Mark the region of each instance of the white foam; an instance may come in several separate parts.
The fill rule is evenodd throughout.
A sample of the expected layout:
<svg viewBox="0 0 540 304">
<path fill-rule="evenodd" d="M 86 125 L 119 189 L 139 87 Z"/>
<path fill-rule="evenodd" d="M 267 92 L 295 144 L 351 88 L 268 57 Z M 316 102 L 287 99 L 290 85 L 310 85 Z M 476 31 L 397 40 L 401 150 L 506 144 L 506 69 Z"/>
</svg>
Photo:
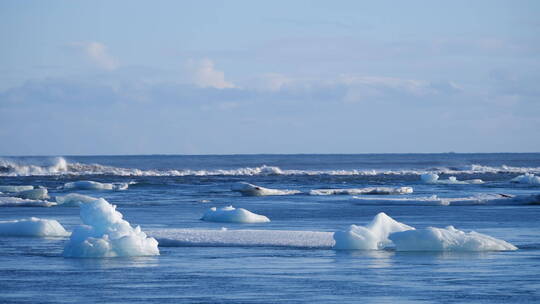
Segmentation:
<svg viewBox="0 0 540 304">
<path fill-rule="evenodd" d="M 232 206 L 226 206 L 228 207 L 219 208 L 213 207 L 206 211 L 201 219 L 201 220 L 215 222 L 243 223 L 261 223 L 270 222 L 270 219 L 265 216 L 256 214 L 242 208 L 237 209 Z"/>
<path fill-rule="evenodd" d="M 517 247 L 507 242 L 482 234 L 472 231 L 468 233 L 455 229 L 452 225 L 445 228 L 438 228 L 430 227 L 425 229 L 411 230 L 402 232 L 398 232 L 390 234 L 389 238 L 395 245 L 396 251 L 506 251 L 517 250 Z"/>
<path fill-rule="evenodd" d="M 38 188 L 36 189 L 26 190 L 16 193 L 16 196 L 24 199 L 41 200 L 45 200 L 49 198 L 48 194 L 48 190 L 45 188 Z"/>
<path fill-rule="evenodd" d="M 109 204 L 105 199 L 99 199 L 94 201 L 80 205 L 80 216 L 84 225 L 77 227 L 73 232 L 69 241 L 66 245 L 63 253 L 65 257 L 90 257 L 94 258 L 111 257 L 146 256 L 159 255 L 158 242 L 153 238 L 148 237 L 138 226 L 134 228 L 126 220 L 122 219 L 122 214 L 116 210 L 116 206 Z"/>
<path fill-rule="evenodd" d="M 530 173 L 526 173 L 526 174 L 518 176 L 512 179 L 511 182 L 525 184 L 539 185 L 540 183 L 540 176 L 535 176 L 535 175 Z"/>
<path fill-rule="evenodd" d="M 36 164 L 24 159 L 12 159 L 0 158 L 0 175 L 9 176 L 21 176 L 44 175 L 53 175 L 60 174 L 68 172 L 68 165 L 65 159 L 61 157 L 57 157 L 38 161 L 41 163 Z"/>
<path fill-rule="evenodd" d="M 57 204 L 55 202 L 51 202 L 43 200 L 38 200 L 26 199 L 15 197 L 6 197 L 0 196 L 0 207 L 49 207 L 54 206 Z"/>
<path fill-rule="evenodd" d="M 19 186 L 7 185 L 0 185 L 0 191 L 5 192 L 18 192 L 30 190 L 34 189 L 34 186 L 28 185 Z"/>
<path fill-rule="evenodd" d="M 94 201 L 98 199 L 90 196 L 74 193 L 70 193 L 70 194 L 63 196 L 58 196 L 55 198 L 58 205 L 65 206 L 80 206 L 81 204 L 93 202 Z"/>
<path fill-rule="evenodd" d="M 282 247 L 305 248 L 322 248 L 329 249 L 334 245 L 334 241 L 332 237 L 333 232 L 299 231 L 277 230 L 233 230 L 229 229 L 209 230 L 185 229 L 162 229 L 158 230 L 150 230 L 149 234 L 159 240 L 160 246 L 181 247 L 189 246 L 216 247 Z"/>
<path fill-rule="evenodd" d="M 248 183 L 244 182 L 239 182 L 232 185 L 231 190 L 236 192 L 240 192 L 244 196 L 270 196 L 277 195 L 275 196 L 284 195 L 292 195 L 301 193 L 301 191 L 295 190 L 283 190 L 266 188 Z"/>
<path fill-rule="evenodd" d="M 74 182 L 69 182 L 64 184 L 63 189 L 72 190 L 110 190 L 119 191 L 128 189 L 129 186 L 128 183 L 102 183 L 94 181 L 78 181 Z"/>
<path fill-rule="evenodd" d="M 379 250 L 385 248 L 391 243 L 388 238 L 391 233 L 414 229 L 414 228 L 396 221 L 384 213 L 381 212 L 375 216 L 371 223 L 366 226 L 361 226 L 351 225 L 346 231 L 338 231 L 334 233 L 335 244 L 334 249 L 341 250 Z"/>
<path fill-rule="evenodd" d="M 20 236 L 43 237 L 62 237 L 69 236 L 69 234 L 59 222 L 55 220 L 42 219 L 33 217 L 19 220 L 5 221 L 0 221 L 0 235 L 5 236 Z"/>
<path fill-rule="evenodd" d="M 408 194 L 413 193 L 413 187 L 369 187 L 367 188 L 362 188 L 340 189 L 316 189 L 309 192 L 310 195 L 379 195 L 402 194 Z"/>
<path fill-rule="evenodd" d="M 457 180 L 457 178 L 451 175 L 448 179 L 444 180 L 439 179 L 439 175 L 438 175 L 434 173 L 426 173 L 421 175 L 421 180 L 426 183 L 433 184 L 480 184 L 484 183 L 481 179 L 477 179 L 465 180 L 463 181 Z"/>
</svg>

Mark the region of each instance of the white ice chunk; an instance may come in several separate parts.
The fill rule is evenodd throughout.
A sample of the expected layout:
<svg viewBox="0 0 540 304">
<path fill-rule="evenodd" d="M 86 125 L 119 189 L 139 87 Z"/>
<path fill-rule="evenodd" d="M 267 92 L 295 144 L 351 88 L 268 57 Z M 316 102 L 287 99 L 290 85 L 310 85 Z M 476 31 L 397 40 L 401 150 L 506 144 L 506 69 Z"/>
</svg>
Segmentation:
<svg viewBox="0 0 540 304">
<path fill-rule="evenodd" d="M 91 202 L 80 205 L 80 216 L 84 225 L 77 227 L 73 232 L 69 241 L 65 247 L 63 253 L 65 257 L 89 257 L 93 258 L 114 257 L 141 256 L 146 256 L 159 255 L 158 242 L 153 238 L 148 237 L 138 226 L 134 228 L 127 221 L 122 218 L 122 214 L 116 210 L 116 206 L 110 204 L 102 198 Z"/>
<path fill-rule="evenodd" d="M 410 230 L 415 228 L 396 221 L 384 213 L 381 212 L 375 216 L 371 223 L 366 226 L 361 226 L 351 225 L 348 230 L 335 232 L 334 235 L 335 244 L 334 248 L 340 250 L 378 250 L 383 248 L 390 244 L 388 237 L 391 233 L 396 232 Z"/>
<path fill-rule="evenodd" d="M 92 181 L 77 181 L 75 182 L 69 182 L 65 184 L 62 188 L 72 190 L 113 190 L 117 191 L 124 190 L 128 189 L 129 185 L 128 183 L 103 183 Z"/>
<path fill-rule="evenodd" d="M 397 251 L 498 251 L 517 250 L 517 247 L 507 242 L 482 234 L 472 231 L 468 233 L 455 229 L 452 225 L 445 228 L 438 228 L 430 227 L 425 229 L 411 230 L 402 232 L 398 232 L 390 234 L 389 238 L 395 245 Z"/>
<path fill-rule="evenodd" d="M 84 203 L 89 203 L 94 201 L 98 199 L 90 196 L 74 193 L 70 193 L 70 194 L 63 196 L 58 196 L 56 197 L 56 201 L 58 205 L 67 206 L 79 206 Z"/>
<path fill-rule="evenodd" d="M 413 193 L 413 187 L 368 187 L 366 188 L 362 188 L 340 189 L 316 189 L 309 192 L 310 195 L 381 195 L 404 194 L 408 194 Z"/>
<path fill-rule="evenodd" d="M 433 184 L 483 184 L 484 182 L 480 179 L 474 179 L 461 181 L 459 180 L 454 176 L 450 176 L 448 179 L 444 180 L 439 179 L 439 175 L 432 173 L 421 174 L 421 179 L 424 183 Z"/>
<path fill-rule="evenodd" d="M 233 191 L 240 192 L 244 196 L 261 196 L 282 195 L 292 195 L 302 193 L 297 190 L 286 190 L 270 189 L 244 182 L 239 182 L 232 185 L 231 190 Z"/>
<path fill-rule="evenodd" d="M 269 218 L 265 216 L 256 214 L 242 208 L 237 209 L 232 206 L 226 206 L 228 207 L 219 208 L 213 207 L 206 211 L 201 219 L 201 220 L 215 222 L 245 223 L 259 223 L 270 222 Z"/>
<path fill-rule="evenodd" d="M 525 184 L 531 184 L 540 185 L 540 177 L 530 173 L 526 173 L 526 174 L 518 176 L 512 179 L 511 182 Z"/>
<path fill-rule="evenodd" d="M 49 198 L 48 194 L 48 190 L 45 188 L 36 188 L 38 189 L 25 190 L 17 193 L 16 196 L 20 198 L 26 199 L 39 200 L 44 200 Z"/>
<path fill-rule="evenodd" d="M 34 189 L 34 186 L 28 185 L 17 186 L 11 185 L 0 185 L 0 191 L 3 192 L 9 192 L 13 193 L 14 192 L 18 192 L 30 190 Z"/>
<path fill-rule="evenodd" d="M 21 236 L 44 237 L 60 237 L 69 236 L 69 234 L 59 222 L 54 220 L 43 219 L 32 217 L 28 219 L 15 220 L 9 221 L 0 221 L 0 235 L 5 236 Z"/>
<path fill-rule="evenodd" d="M 0 196 L 0 207 L 50 207 L 56 205 L 56 203 L 43 200 L 38 200 L 26 199 L 15 197 L 4 197 Z"/>
</svg>

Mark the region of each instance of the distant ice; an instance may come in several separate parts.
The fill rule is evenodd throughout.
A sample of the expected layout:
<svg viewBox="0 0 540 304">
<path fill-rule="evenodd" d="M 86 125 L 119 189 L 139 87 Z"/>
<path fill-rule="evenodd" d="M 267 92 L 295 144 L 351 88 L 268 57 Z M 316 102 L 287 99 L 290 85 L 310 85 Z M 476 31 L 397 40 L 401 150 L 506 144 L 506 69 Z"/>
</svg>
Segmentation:
<svg viewBox="0 0 540 304">
<path fill-rule="evenodd" d="M 36 189 L 26 190 L 18 192 L 15 195 L 20 198 L 26 199 L 39 200 L 45 200 L 49 198 L 48 191 L 46 188 L 38 188 Z"/>
<path fill-rule="evenodd" d="M 510 195 L 485 193 L 483 194 L 477 194 L 472 196 L 462 197 L 442 197 L 435 195 L 418 197 L 377 197 L 355 196 L 352 198 L 368 202 L 382 202 L 400 204 L 427 204 L 448 206 L 449 205 L 471 205 L 486 204 L 503 203 L 514 204 L 518 202 L 526 203 L 527 198 L 516 199 L 518 198 Z"/>
<path fill-rule="evenodd" d="M 413 187 L 369 187 L 367 188 L 361 188 L 339 189 L 316 189 L 309 192 L 310 195 L 379 195 L 402 194 L 408 194 L 413 193 Z"/>
<path fill-rule="evenodd" d="M 526 174 L 518 176 L 512 179 L 511 182 L 525 184 L 540 185 L 540 177 L 530 173 L 526 173 Z"/>
<path fill-rule="evenodd" d="M 129 185 L 128 183 L 102 183 L 94 181 L 77 181 L 75 182 L 69 182 L 63 185 L 63 189 L 74 190 L 112 190 L 117 191 L 124 190 L 128 189 Z"/>
<path fill-rule="evenodd" d="M 505 241 L 494 238 L 490 236 L 472 231 L 468 233 L 455 229 L 452 225 L 445 228 L 437 228 L 431 227 L 424 229 L 412 230 L 390 234 L 389 238 L 395 245 L 397 251 L 506 251 L 517 250 L 517 247 Z"/>
<path fill-rule="evenodd" d="M 8 197 L 0 196 L 0 207 L 49 207 L 54 206 L 57 204 L 55 202 L 51 202 L 43 200 L 39 200 L 25 199 L 17 197 Z"/>
<path fill-rule="evenodd" d="M 338 231 L 334 233 L 335 244 L 334 249 L 341 250 L 379 250 L 385 248 L 391 243 L 388 238 L 391 233 L 404 231 L 414 229 L 414 228 L 396 221 L 384 213 L 381 212 L 375 216 L 372 222 L 365 226 L 361 226 L 351 225 L 346 231 Z"/>
<path fill-rule="evenodd" d="M 0 221 L 0 235 L 5 236 L 19 236 L 42 237 L 64 237 L 70 235 L 58 221 L 31 217 L 32 218 L 18 220 L 6 221 Z"/>
<path fill-rule="evenodd" d="M 158 242 L 153 238 L 148 237 L 138 226 L 134 228 L 126 220 L 122 219 L 122 214 L 116 210 L 116 206 L 110 204 L 104 199 L 97 200 L 80 205 L 80 216 L 84 225 L 77 227 L 73 232 L 69 241 L 66 245 L 63 253 L 65 257 L 94 258 L 113 257 L 146 256 L 159 255 Z"/>
<path fill-rule="evenodd" d="M 239 182 L 232 185 L 231 190 L 236 192 L 240 192 L 244 196 L 261 196 L 284 195 L 292 195 L 302 193 L 297 190 L 282 190 L 266 188 L 248 183 L 244 182 Z"/>
<path fill-rule="evenodd" d="M 439 175 L 432 173 L 421 174 L 421 179 L 424 183 L 435 184 L 480 184 L 485 183 L 480 179 L 474 179 L 462 181 L 456 179 L 458 178 L 451 176 L 448 179 L 444 180 L 439 179 Z"/>
<path fill-rule="evenodd" d="M 226 206 L 228 207 L 219 208 L 213 207 L 206 211 L 201 219 L 201 220 L 215 222 L 243 223 L 259 223 L 270 222 L 270 219 L 265 216 L 256 214 L 242 208 L 237 209 L 232 206 Z"/>
<path fill-rule="evenodd" d="M 34 189 L 34 186 L 28 185 L 19 186 L 7 185 L 0 185 L 0 191 L 3 192 L 9 192 L 13 193 L 14 192 L 18 192 L 30 190 Z"/>
<path fill-rule="evenodd" d="M 74 193 L 70 193 L 70 194 L 63 196 L 57 196 L 56 198 L 56 202 L 58 205 L 65 206 L 79 206 L 84 203 L 89 203 L 94 201 L 98 199 L 90 196 Z"/>
</svg>

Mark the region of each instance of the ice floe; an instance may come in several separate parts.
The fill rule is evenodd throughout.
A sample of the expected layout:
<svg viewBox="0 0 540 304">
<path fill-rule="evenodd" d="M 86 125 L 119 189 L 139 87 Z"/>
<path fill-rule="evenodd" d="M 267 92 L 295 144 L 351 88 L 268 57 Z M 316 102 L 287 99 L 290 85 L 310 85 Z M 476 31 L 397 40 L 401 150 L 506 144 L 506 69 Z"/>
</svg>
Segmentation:
<svg viewBox="0 0 540 304">
<path fill-rule="evenodd" d="M 480 179 L 474 179 L 461 181 L 456 178 L 455 176 L 451 176 L 447 179 L 446 180 L 442 179 L 443 180 L 439 179 L 439 175 L 438 175 L 434 173 L 427 173 L 421 175 L 421 179 L 424 183 L 435 184 L 483 184 L 484 182 Z"/>
<path fill-rule="evenodd" d="M 159 255 L 158 242 L 153 238 L 149 237 L 143 232 L 139 226 L 134 228 L 125 220 L 120 212 L 116 211 L 116 206 L 112 205 L 102 198 L 97 200 L 80 205 L 80 216 L 84 225 L 76 227 L 64 249 L 63 255 L 67 257 L 90 258 L 116 257 L 147 256 Z"/>
<path fill-rule="evenodd" d="M 129 183 L 102 183 L 94 181 L 78 181 L 74 182 L 69 182 L 64 184 L 63 189 L 70 190 L 112 190 L 116 191 L 125 190 L 129 188 Z"/>
<path fill-rule="evenodd" d="M 265 216 L 256 214 L 242 208 L 235 208 L 231 206 L 219 208 L 213 207 L 206 211 L 200 220 L 215 222 L 243 223 L 261 223 L 270 222 L 269 218 Z"/>
<path fill-rule="evenodd" d="M 283 190 L 266 188 L 248 183 L 244 182 L 239 182 L 232 185 L 231 190 L 240 193 L 244 196 L 261 196 L 284 195 L 292 195 L 301 193 L 301 191 L 295 190 Z"/>
<path fill-rule="evenodd" d="M 515 183 L 528 184 L 536 185 L 540 185 L 540 177 L 530 173 L 526 173 L 526 174 L 518 176 L 512 179 L 511 182 Z"/>
<path fill-rule="evenodd" d="M 11 192 L 9 193 L 25 191 L 34 189 L 34 186 L 28 185 L 14 186 L 16 185 L 0 185 L 0 191 L 3 192 Z"/>
<path fill-rule="evenodd" d="M 368 187 L 366 188 L 362 188 L 340 189 L 316 189 L 309 192 L 310 195 L 379 195 L 402 194 L 408 194 L 413 193 L 413 187 Z"/>
<path fill-rule="evenodd" d="M 46 188 L 38 188 L 36 189 L 26 190 L 18 192 L 14 195 L 20 198 L 26 199 L 39 200 L 45 200 L 49 198 L 48 191 Z"/>
<path fill-rule="evenodd" d="M 58 205 L 65 206 L 79 206 L 84 203 L 89 203 L 94 201 L 98 199 L 90 196 L 89 196 L 76 193 L 71 193 L 64 196 L 58 196 L 55 198 Z"/>
<path fill-rule="evenodd" d="M 49 207 L 54 206 L 57 204 L 54 202 L 52 202 L 44 200 L 39 200 L 25 199 L 17 197 L 12 197 L 0 196 L 0 207 Z"/>
<path fill-rule="evenodd" d="M 43 219 L 32 217 L 31 218 L 25 219 L 6 221 L 0 221 L 0 235 L 5 236 L 19 236 L 42 237 L 64 237 L 70 235 L 59 222 L 55 220 Z"/>
</svg>

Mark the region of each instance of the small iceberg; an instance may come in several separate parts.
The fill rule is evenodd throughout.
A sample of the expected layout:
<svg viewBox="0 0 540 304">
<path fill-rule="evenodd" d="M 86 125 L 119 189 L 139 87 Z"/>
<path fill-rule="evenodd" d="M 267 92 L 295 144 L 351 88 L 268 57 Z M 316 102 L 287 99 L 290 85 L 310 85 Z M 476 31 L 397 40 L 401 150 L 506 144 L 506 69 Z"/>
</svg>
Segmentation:
<svg viewBox="0 0 540 304">
<path fill-rule="evenodd" d="M 5 221 L 0 221 L 0 236 L 15 236 L 38 237 L 65 237 L 70 235 L 58 221 L 31 217 L 32 218 L 19 220 Z"/>
<path fill-rule="evenodd" d="M 75 228 L 69 241 L 64 248 L 63 254 L 65 257 L 88 258 L 122 257 L 143 256 L 150 256 L 159 255 L 158 242 L 153 238 L 149 237 L 143 232 L 139 226 L 134 228 L 125 220 L 120 212 L 116 211 L 116 206 L 112 205 L 102 198 L 91 202 L 80 205 L 80 216 L 84 225 Z"/>
<path fill-rule="evenodd" d="M 55 198 L 58 205 L 65 206 L 80 206 L 81 204 L 93 202 L 94 201 L 98 199 L 90 196 L 74 193 L 70 193 L 70 194 L 63 196 L 58 196 Z"/>
<path fill-rule="evenodd" d="M 69 182 L 64 184 L 63 189 L 70 190 L 110 190 L 119 191 L 128 189 L 129 185 L 128 183 L 102 183 L 94 181 L 78 181 L 74 182 Z"/>
<path fill-rule="evenodd" d="M 502 240 L 497 239 L 490 236 L 472 231 L 468 233 L 455 229 L 452 225 L 445 228 L 439 228 L 429 227 L 425 229 L 412 230 L 394 233 L 388 237 L 395 245 L 396 251 L 511 251 L 519 249 L 511 244 Z"/>
<path fill-rule="evenodd" d="M 292 195 L 302 193 L 297 190 L 282 190 L 266 188 L 245 182 L 239 182 L 232 185 L 231 190 L 236 192 L 240 192 L 244 196 L 262 196 L 283 195 Z"/>
<path fill-rule="evenodd" d="M 424 183 L 433 184 L 484 184 L 483 180 L 479 179 L 475 179 L 462 181 L 458 180 L 455 176 L 450 176 L 448 179 L 444 180 L 439 179 L 439 175 L 432 173 L 421 174 L 421 179 Z"/>
<path fill-rule="evenodd" d="M 351 225 L 348 230 L 334 232 L 334 238 L 335 242 L 334 249 L 341 250 L 378 250 L 383 249 L 391 243 L 391 242 L 388 238 L 391 233 L 416 229 L 412 227 L 396 221 L 384 213 L 381 212 L 375 216 L 371 223 L 366 226 L 361 226 Z"/>
<path fill-rule="evenodd" d="M 339 189 L 316 189 L 309 192 L 310 195 L 382 195 L 405 194 L 409 194 L 413 193 L 413 187 L 368 187 L 366 188 Z"/>
<path fill-rule="evenodd" d="M 256 214 L 242 208 L 237 209 L 232 206 L 226 206 L 228 207 L 219 208 L 213 207 L 206 211 L 201 219 L 201 220 L 205 221 L 218 222 L 241 223 L 261 223 L 270 222 L 269 218 L 265 216 Z"/>
<path fill-rule="evenodd" d="M 468 233 L 456 229 L 452 226 L 445 228 L 436 228 L 432 227 L 416 230 L 415 228 L 396 221 L 384 213 L 380 213 L 366 226 L 360 226 L 352 225 L 348 230 L 335 232 L 334 237 L 335 242 L 334 249 L 341 250 L 379 250 L 394 247 L 398 251 L 504 251 L 517 250 L 517 247 L 507 242 L 482 234 L 473 231 Z"/>
<path fill-rule="evenodd" d="M 515 183 L 526 184 L 536 185 L 540 185 L 540 177 L 530 173 L 526 173 L 526 174 L 518 176 L 512 179 L 511 182 Z"/>
</svg>

